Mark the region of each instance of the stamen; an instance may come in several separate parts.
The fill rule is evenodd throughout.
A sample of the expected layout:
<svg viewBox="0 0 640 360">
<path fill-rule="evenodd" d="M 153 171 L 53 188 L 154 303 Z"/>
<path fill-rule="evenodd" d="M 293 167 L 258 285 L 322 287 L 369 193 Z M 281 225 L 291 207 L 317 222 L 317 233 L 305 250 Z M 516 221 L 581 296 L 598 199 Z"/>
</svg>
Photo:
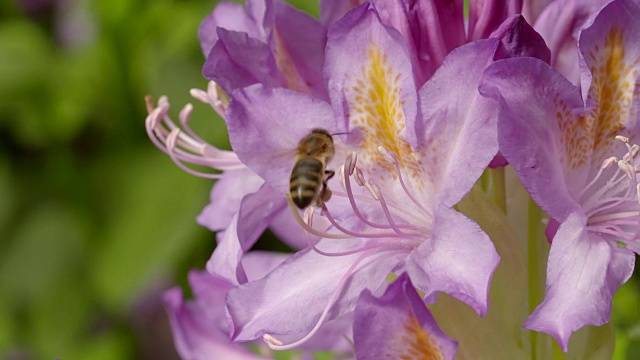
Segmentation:
<svg viewBox="0 0 640 360">
<path fill-rule="evenodd" d="M 196 88 L 194 88 L 190 90 L 190 95 L 197 100 L 203 103 L 207 104 L 211 103 L 207 93 L 204 90 Z"/>
<path fill-rule="evenodd" d="M 304 215 L 304 219 L 305 223 L 312 227 L 312 223 L 314 211 L 314 207 L 310 207 L 312 206 L 306 208 L 303 215 Z"/>
<path fill-rule="evenodd" d="M 397 158 L 392 152 L 380 145 L 378 148 L 379 153 L 382 154 L 385 159 L 389 160 L 395 166 L 399 181 L 404 191 L 411 200 L 421 209 L 427 214 L 431 213 L 419 202 L 415 198 L 408 189 L 403 179 L 402 172 L 399 165 Z"/>
<path fill-rule="evenodd" d="M 633 178 L 635 174 L 633 170 L 629 165 L 628 163 L 623 160 L 622 160 L 617 163 L 617 164 L 620 169 L 626 174 L 628 178 L 632 179 L 632 176 Z"/>
<path fill-rule="evenodd" d="M 368 180 L 364 185 L 366 189 L 370 192 L 373 198 L 377 201 L 379 201 L 379 189 L 376 185 L 371 183 Z"/>
<path fill-rule="evenodd" d="M 340 183 L 343 189 L 347 188 L 346 187 L 345 182 L 345 169 L 344 165 L 340 165 L 338 171 Z"/>
<path fill-rule="evenodd" d="M 338 224 L 331 214 L 326 206 L 323 209 L 323 210 L 326 217 L 335 228 L 342 232 L 346 234 L 352 235 L 352 237 L 361 238 L 397 238 L 399 234 L 397 233 L 361 233 L 352 231 Z M 409 237 L 414 236 L 423 236 L 420 234 L 406 234 L 405 236 Z"/>
<path fill-rule="evenodd" d="M 170 133 L 166 140 L 166 145 L 168 150 L 168 154 L 172 161 L 180 168 L 184 171 L 195 176 L 210 179 L 220 179 L 224 174 L 209 174 L 201 172 L 191 169 L 186 166 L 180 161 L 176 155 L 175 146 L 176 140 L 180 133 L 180 129 L 176 128 Z"/>
<path fill-rule="evenodd" d="M 365 182 L 364 176 L 362 172 L 359 168 L 356 168 L 355 174 L 354 179 L 355 177 L 356 183 L 360 186 L 364 186 Z"/>
<path fill-rule="evenodd" d="M 384 196 L 378 191 L 378 193 L 379 201 L 389 224 L 397 234 L 404 236 L 422 237 L 421 236 L 423 235 L 419 234 L 409 234 L 402 231 L 400 229 L 393 219 L 386 202 Z"/>
<path fill-rule="evenodd" d="M 372 227 L 383 229 L 394 228 L 388 225 L 378 224 L 368 220 L 360 211 L 355 201 L 355 197 L 352 189 L 349 175 L 344 177 L 345 183 L 344 187 L 347 192 L 347 197 L 354 212 L 356 216 L 366 224 Z M 357 182 L 362 182 L 358 184 L 366 187 L 371 192 L 373 198 L 377 201 L 379 200 L 374 192 L 376 191 L 371 185 L 365 178 L 361 170 L 355 165 L 355 178 Z M 399 227 L 411 229 L 420 229 L 412 225 L 402 224 L 397 226 Z M 353 160 L 353 158 L 348 158 L 345 162 L 345 168 L 352 164 L 348 163 Z M 379 189 L 377 191 L 379 194 Z"/>
<path fill-rule="evenodd" d="M 288 205 L 295 218 L 299 225 L 309 233 L 321 237 L 331 239 L 350 239 L 354 237 L 346 234 L 337 234 L 329 233 L 322 231 L 316 229 L 310 226 L 303 220 L 298 211 L 297 205 L 296 207 L 288 193 L 285 197 Z"/>
<path fill-rule="evenodd" d="M 208 82 L 207 91 L 195 88 L 190 90 L 190 95 L 200 102 L 210 105 L 220 116 L 220 117 L 224 118 L 227 106 L 229 102 L 226 95 L 213 80 Z"/>
<path fill-rule="evenodd" d="M 588 218 L 587 225 L 591 231 L 612 235 L 627 242 L 637 240 L 640 235 L 640 213 L 638 205 L 640 204 L 640 186 L 637 179 L 638 167 L 632 163 L 640 150 L 637 144 L 630 145 L 628 137 L 616 136 L 616 140 L 621 141 L 628 150 L 621 160 L 615 157 L 611 157 L 605 160 L 596 175 L 580 193 L 580 198 L 583 209 Z M 604 174 L 605 169 L 609 168 L 615 163 L 617 167 L 610 178 L 598 189 L 592 192 L 587 199 L 581 199 L 595 185 Z"/>
<path fill-rule="evenodd" d="M 166 95 L 159 98 L 157 107 L 154 108 L 152 98 L 147 96 L 145 102 L 149 114 L 145 121 L 147 134 L 153 143 L 164 152 L 183 170 L 193 175 L 210 179 L 220 178 L 220 174 L 205 173 L 191 169 L 184 164 L 185 163 L 201 166 L 206 166 L 219 171 L 241 169 L 245 167 L 233 152 L 220 150 L 209 144 L 197 135 L 188 125 L 193 109 L 191 104 L 185 105 L 179 114 L 180 127 L 175 124 L 168 115 L 170 105 Z"/>
</svg>

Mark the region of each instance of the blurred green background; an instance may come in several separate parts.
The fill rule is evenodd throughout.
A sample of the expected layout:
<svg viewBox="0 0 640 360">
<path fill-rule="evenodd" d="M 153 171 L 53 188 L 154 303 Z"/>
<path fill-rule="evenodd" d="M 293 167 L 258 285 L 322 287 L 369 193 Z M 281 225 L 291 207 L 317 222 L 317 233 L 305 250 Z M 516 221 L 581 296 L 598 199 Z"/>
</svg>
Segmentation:
<svg viewBox="0 0 640 360">
<path fill-rule="evenodd" d="M 168 323 L 159 299 L 162 291 L 176 284 L 185 287 L 187 270 L 203 267 L 215 245 L 214 235 L 196 224 L 194 219 L 207 202 L 212 181 L 184 174 L 146 138 L 144 96 L 169 95 L 174 117 L 186 102 L 194 103 L 193 127 L 215 145 L 228 148 L 223 123 L 208 106 L 196 102 L 187 95 L 190 88 L 207 86 L 200 73 L 204 59 L 195 35 L 200 21 L 213 9 L 215 1 L 137 0 L 36 0 L 0 1 L 0 359 L 176 359 Z M 617 335 L 616 359 L 631 359 L 640 353 L 640 293 L 635 278 L 618 293 L 614 312 Z M 317 15 L 317 2 L 298 0 L 296 4 Z"/>
</svg>

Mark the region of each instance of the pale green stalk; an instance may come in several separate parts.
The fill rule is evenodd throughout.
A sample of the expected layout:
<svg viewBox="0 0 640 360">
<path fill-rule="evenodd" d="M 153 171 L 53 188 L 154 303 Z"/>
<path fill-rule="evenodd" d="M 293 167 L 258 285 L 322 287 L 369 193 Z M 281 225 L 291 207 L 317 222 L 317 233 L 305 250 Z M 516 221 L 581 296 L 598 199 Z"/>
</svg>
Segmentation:
<svg viewBox="0 0 640 360">
<path fill-rule="evenodd" d="M 543 298 L 543 293 L 540 285 L 544 283 L 544 279 L 541 276 L 540 266 L 544 263 L 538 243 L 541 235 L 540 226 L 542 211 L 532 199 L 529 199 L 528 210 L 527 252 L 528 260 L 528 287 L 529 313 L 532 313 L 535 308 Z M 530 331 L 531 355 L 531 360 L 538 360 L 537 349 L 539 334 L 534 331 Z"/>
</svg>

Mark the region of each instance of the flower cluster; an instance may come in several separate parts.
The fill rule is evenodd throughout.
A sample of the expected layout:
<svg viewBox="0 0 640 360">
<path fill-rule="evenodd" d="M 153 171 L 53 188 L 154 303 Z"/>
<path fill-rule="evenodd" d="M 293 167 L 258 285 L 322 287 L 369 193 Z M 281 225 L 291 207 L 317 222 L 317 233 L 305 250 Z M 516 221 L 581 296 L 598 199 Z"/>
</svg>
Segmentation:
<svg viewBox="0 0 640 360">
<path fill-rule="evenodd" d="M 534 228 L 546 221 L 550 246 L 544 299 L 528 298 L 535 310 L 518 326 L 552 335 L 566 352 L 571 334 L 584 326 L 608 323 L 614 291 L 631 277 L 640 238 L 640 195 L 637 135 L 640 105 L 640 5 L 635 0 L 550 2 L 494 1 L 470 1 L 467 16 L 462 1 L 398 0 L 353 1 L 321 0 L 319 21 L 278 0 L 247 0 L 247 4 L 220 3 L 202 23 L 198 34 L 206 61 L 202 72 L 210 82 L 207 91 L 192 89 L 192 97 L 210 106 L 225 120 L 233 151 L 217 149 L 189 128 L 191 104 L 181 110 L 178 125 L 169 116 L 169 100 L 148 101 L 147 131 L 152 141 L 183 169 L 197 176 L 218 179 L 211 193 L 211 202 L 198 217 L 198 222 L 217 233 L 217 246 L 204 271 L 193 271 L 188 278 L 195 297 L 187 302 L 177 287 L 164 295 L 178 351 L 184 359 L 254 359 L 270 357 L 273 350 L 299 350 L 302 357 L 317 351 L 329 351 L 339 358 L 451 359 L 455 357 L 496 358 L 496 348 L 474 349 L 462 334 L 491 331 L 468 325 L 489 312 L 489 301 L 519 297 L 518 288 L 494 290 L 502 280 L 492 277 L 523 253 L 521 244 L 502 246 L 505 232 L 489 229 L 511 227 L 516 234 L 521 223 L 509 220 L 520 199 L 505 199 L 505 165 L 515 170 L 517 178 L 548 218 L 529 216 Z M 297 252 L 281 253 L 251 250 L 266 228 Z M 332 134 L 321 158 L 299 143 L 317 128 Z M 291 199 L 292 180 L 303 184 L 314 205 L 299 210 Z M 459 300 L 475 312 L 470 314 L 441 313 L 440 303 Z M 515 351 L 536 351 L 529 337 L 517 335 L 496 341 L 518 343 Z M 311 157 L 318 165 L 292 177 L 297 161 Z M 463 206 L 468 197 L 480 198 L 493 213 Z M 509 313 L 486 320 L 507 328 Z M 534 233 L 522 241 L 547 242 Z M 528 265 L 517 263 L 511 281 Z M 212 168 L 212 173 L 197 172 L 191 165 Z"/>
</svg>

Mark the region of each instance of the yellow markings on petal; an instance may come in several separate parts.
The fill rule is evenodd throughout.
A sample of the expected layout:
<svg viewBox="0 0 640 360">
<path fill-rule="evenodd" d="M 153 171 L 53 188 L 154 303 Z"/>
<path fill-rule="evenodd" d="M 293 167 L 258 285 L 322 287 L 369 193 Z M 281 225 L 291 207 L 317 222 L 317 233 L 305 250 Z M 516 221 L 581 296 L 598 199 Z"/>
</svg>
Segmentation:
<svg viewBox="0 0 640 360">
<path fill-rule="evenodd" d="M 594 105 L 591 110 L 576 121 L 570 121 L 571 116 L 567 110 L 560 110 L 557 114 L 569 160 L 570 165 L 574 168 L 586 165 L 599 166 L 603 159 L 611 153 L 609 149 L 613 144 L 616 135 L 620 135 L 629 123 L 630 119 L 635 116 L 633 106 L 633 98 L 639 96 L 638 72 L 637 68 L 640 63 L 640 59 L 631 60 L 626 57 L 624 45 L 624 35 L 621 28 L 613 26 L 604 39 L 602 45 L 597 45 L 587 54 L 593 81 L 588 96 Z M 593 151 L 592 164 L 586 164 L 587 158 Z"/>
<path fill-rule="evenodd" d="M 420 154 L 414 151 L 404 137 L 406 126 L 405 117 L 402 106 L 401 91 L 400 85 L 401 75 L 390 65 L 386 56 L 378 46 L 372 44 L 367 51 L 368 61 L 361 69 L 358 80 L 351 88 L 352 94 L 350 106 L 351 110 L 351 120 L 364 134 L 363 151 L 361 155 L 367 162 L 371 162 L 386 170 L 395 178 L 394 165 L 385 160 L 378 152 L 378 146 L 382 146 L 395 154 L 401 167 L 415 178 L 419 178 L 419 174 L 422 168 Z"/>
<path fill-rule="evenodd" d="M 410 313 L 409 317 L 403 325 L 404 332 L 399 335 L 398 340 L 402 344 L 397 347 L 394 346 L 389 349 L 395 353 L 387 353 L 386 356 L 389 359 L 414 360 L 443 360 L 444 358 L 440 348 L 437 343 L 430 334 L 425 331 L 422 327 L 414 314 Z"/>
</svg>

